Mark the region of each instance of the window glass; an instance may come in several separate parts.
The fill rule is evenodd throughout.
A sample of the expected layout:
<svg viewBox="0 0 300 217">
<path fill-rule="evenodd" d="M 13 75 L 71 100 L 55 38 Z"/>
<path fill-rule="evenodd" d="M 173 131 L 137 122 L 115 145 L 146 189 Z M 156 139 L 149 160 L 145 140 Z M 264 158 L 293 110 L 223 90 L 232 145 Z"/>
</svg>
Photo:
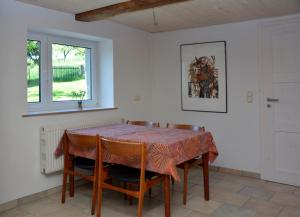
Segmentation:
<svg viewBox="0 0 300 217">
<path fill-rule="evenodd" d="M 27 102 L 34 103 L 39 102 L 41 101 L 40 80 L 40 61 L 41 45 L 40 41 L 32 40 L 27 40 Z"/>
<path fill-rule="evenodd" d="M 91 93 L 91 49 L 82 47 L 60 44 L 52 44 L 52 101 L 88 100 L 92 98 Z"/>
</svg>

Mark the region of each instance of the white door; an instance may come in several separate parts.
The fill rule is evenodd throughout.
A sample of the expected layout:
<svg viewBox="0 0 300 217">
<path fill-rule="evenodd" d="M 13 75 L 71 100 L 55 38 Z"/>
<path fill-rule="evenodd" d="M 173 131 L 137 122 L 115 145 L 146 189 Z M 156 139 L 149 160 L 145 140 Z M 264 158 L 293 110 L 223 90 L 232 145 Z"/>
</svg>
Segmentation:
<svg viewBox="0 0 300 217">
<path fill-rule="evenodd" d="M 262 178 L 267 180 L 294 185 L 300 186 L 300 17 L 292 19 L 265 24 L 261 27 L 260 65 L 263 76 L 262 87 L 263 94 L 262 103 L 262 126 L 263 149 L 263 165 Z"/>
</svg>

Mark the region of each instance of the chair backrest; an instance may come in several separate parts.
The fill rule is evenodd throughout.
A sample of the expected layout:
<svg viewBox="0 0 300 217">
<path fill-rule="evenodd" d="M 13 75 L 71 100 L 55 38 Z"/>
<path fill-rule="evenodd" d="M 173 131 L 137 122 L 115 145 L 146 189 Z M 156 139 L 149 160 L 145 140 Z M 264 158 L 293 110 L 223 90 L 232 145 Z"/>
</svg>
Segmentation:
<svg viewBox="0 0 300 217">
<path fill-rule="evenodd" d="M 132 121 L 128 120 L 127 123 L 127 124 L 134 125 L 146 126 L 151 127 L 160 127 L 160 126 L 159 122 L 143 121 Z"/>
<path fill-rule="evenodd" d="M 191 130 L 196 132 L 198 131 L 200 132 L 204 132 L 205 131 L 205 127 L 203 126 L 192 125 L 184 124 L 173 124 L 167 123 L 167 127 L 166 125 L 167 128 L 180 129 Z"/>
<path fill-rule="evenodd" d="M 94 136 L 88 135 L 84 135 L 74 134 L 70 132 L 66 131 L 67 138 L 68 140 L 67 144 L 70 146 L 72 146 L 73 149 L 77 149 L 81 151 L 84 151 L 89 150 L 95 148 L 99 145 L 100 141 L 100 139 L 99 135 Z"/>
<path fill-rule="evenodd" d="M 122 157 L 126 157 L 141 156 L 144 154 L 146 154 L 146 151 L 145 144 L 141 143 L 139 143 L 120 141 L 111 140 L 104 138 L 102 138 L 101 141 L 101 147 L 104 147 L 109 153 Z"/>
<path fill-rule="evenodd" d="M 140 178 L 141 182 L 145 182 L 145 167 L 147 150 L 146 149 L 146 145 L 142 143 L 127 142 L 121 141 L 117 141 L 104 138 L 101 138 L 100 151 L 100 157 L 99 155 L 100 161 L 100 166 L 103 162 L 103 156 L 104 150 L 106 150 L 111 154 L 129 159 L 139 159 L 140 161 L 141 176 Z"/>
</svg>

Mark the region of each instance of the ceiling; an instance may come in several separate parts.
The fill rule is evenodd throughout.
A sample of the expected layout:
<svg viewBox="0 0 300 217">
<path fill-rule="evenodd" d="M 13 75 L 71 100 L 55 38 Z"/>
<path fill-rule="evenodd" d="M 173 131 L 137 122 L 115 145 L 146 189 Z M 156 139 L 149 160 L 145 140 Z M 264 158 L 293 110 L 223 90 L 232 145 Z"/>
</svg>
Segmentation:
<svg viewBox="0 0 300 217">
<path fill-rule="evenodd" d="M 254 19 L 288 15 L 300 12 L 300 0 L 191 0 L 185 2 L 167 5 L 161 7 L 134 12 L 118 15 L 109 19 L 109 20 L 149 32 L 157 32 L 170 31 L 188 28 L 208 26 L 234 22 L 246 21 Z M 74 14 L 102 7 L 126 1 L 127 0 L 42 0 L 17 0 L 19 1 L 47 8 L 62 11 L 69 13 Z"/>
</svg>

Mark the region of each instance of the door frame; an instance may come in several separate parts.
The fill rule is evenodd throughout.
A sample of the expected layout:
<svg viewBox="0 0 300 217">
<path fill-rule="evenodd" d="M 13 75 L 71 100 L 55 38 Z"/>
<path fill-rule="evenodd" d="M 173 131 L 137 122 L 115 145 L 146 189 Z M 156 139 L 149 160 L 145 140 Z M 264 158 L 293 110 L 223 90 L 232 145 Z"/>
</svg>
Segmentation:
<svg viewBox="0 0 300 217">
<path fill-rule="evenodd" d="M 266 79 L 268 73 L 264 69 L 265 65 L 269 63 L 270 59 L 268 61 L 268 56 L 266 56 L 265 47 L 266 46 L 265 41 L 267 40 L 266 37 L 274 31 L 284 26 L 288 26 L 290 24 L 300 23 L 300 16 L 299 14 L 286 17 L 282 17 L 270 20 L 263 21 L 262 23 L 258 24 L 258 70 L 259 74 L 260 100 L 260 141 L 261 145 L 260 152 L 261 150 L 260 157 L 260 171 L 261 179 L 265 180 L 274 181 L 278 181 L 269 169 L 270 167 L 270 160 L 268 156 L 265 151 L 267 146 L 267 137 L 269 129 L 266 127 L 268 126 L 267 119 L 270 114 L 270 110 L 267 114 L 266 107 L 267 103 L 266 102 L 266 97 L 272 97 L 272 93 L 268 92 L 267 88 L 267 84 Z"/>
</svg>

